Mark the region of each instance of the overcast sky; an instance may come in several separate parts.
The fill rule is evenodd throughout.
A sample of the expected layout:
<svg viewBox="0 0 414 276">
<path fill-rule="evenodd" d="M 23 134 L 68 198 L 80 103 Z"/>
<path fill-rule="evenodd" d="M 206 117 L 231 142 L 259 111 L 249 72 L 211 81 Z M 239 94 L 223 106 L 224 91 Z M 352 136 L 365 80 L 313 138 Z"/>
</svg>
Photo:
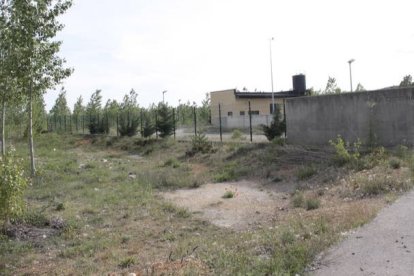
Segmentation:
<svg viewBox="0 0 414 276">
<path fill-rule="evenodd" d="M 377 1 L 363 0 L 336 1 L 332 0 L 257 0 L 253 1 L 239 0 L 74 0 L 74 5 L 60 20 L 67 26 L 58 36 L 63 42 L 61 54 L 75 70 L 74 74 L 64 82 L 71 110 L 77 97 L 82 94 L 86 105 L 92 92 L 101 88 L 105 103 L 108 98 L 120 100 L 132 87 L 138 92 L 140 105 L 145 106 L 162 101 L 162 91 L 167 89 L 166 100 L 170 105 L 177 105 L 179 100 L 200 103 L 207 92 L 232 88 L 266 91 L 271 91 L 269 48 L 269 38 L 274 37 L 272 44 L 274 83 L 275 91 L 288 90 L 292 88 L 291 76 L 298 73 L 305 73 L 308 87 L 323 89 L 329 76 L 336 78 L 339 86 L 344 90 L 350 90 L 348 59 L 355 58 L 352 66 L 354 89 L 359 82 L 368 90 L 399 84 L 404 75 L 414 74 L 414 35 L 413 20 L 414 0 Z M 57 96 L 57 91 L 50 91 L 45 98 L 48 110 L 52 107 Z"/>
</svg>

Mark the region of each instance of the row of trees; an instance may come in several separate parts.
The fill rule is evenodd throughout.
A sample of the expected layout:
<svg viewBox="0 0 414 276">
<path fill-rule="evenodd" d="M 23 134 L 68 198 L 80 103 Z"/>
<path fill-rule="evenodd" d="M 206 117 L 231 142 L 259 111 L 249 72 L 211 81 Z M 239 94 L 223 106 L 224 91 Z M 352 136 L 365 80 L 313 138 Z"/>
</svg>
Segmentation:
<svg viewBox="0 0 414 276">
<path fill-rule="evenodd" d="M 2 155 L 4 156 L 6 151 L 5 130 L 7 107 L 20 109 L 27 112 L 28 131 L 31 167 L 31 175 L 34 176 L 36 171 L 34 156 L 33 133 L 33 103 L 41 97 L 49 89 L 53 88 L 72 73 L 72 68 L 65 68 L 65 60 L 57 56 L 62 42 L 55 39 L 56 35 L 64 26 L 56 19 L 68 10 L 72 4 L 71 0 L 61 0 L 57 1 L 49 0 L 28 1 L 16 0 L 0 0 L 0 97 L 2 109 Z"/>
<path fill-rule="evenodd" d="M 324 90 L 315 90 L 311 89 L 310 94 L 310 95 L 329 94 L 339 94 L 343 92 L 343 90 L 337 85 L 336 78 L 328 76 L 328 80 Z M 405 87 L 414 86 L 414 83 L 411 75 L 405 75 L 399 85 L 399 87 Z M 358 83 L 356 88 L 355 91 L 358 92 L 367 91 L 361 83 Z"/>
<path fill-rule="evenodd" d="M 102 102 L 101 90 L 97 90 L 92 94 L 90 99 L 85 107 L 81 95 L 77 100 L 73 108 L 73 113 L 69 109 L 66 98 L 66 92 L 63 88 L 58 96 L 54 105 L 49 114 L 49 118 L 55 119 L 56 126 L 56 118 L 60 119 L 69 116 L 77 128 L 79 119 L 84 123 L 86 118 L 87 126 L 91 134 L 108 133 L 116 125 L 117 131 L 121 136 L 132 136 L 137 134 L 139 126 L 141 136 L 148 137 L 156 132 L 163 136 L 171 135 L 172 129 L 175 125 L 193 125 L 195 112 L 198 121 L 202 124 L 206 124 L 210 122 L 210 100 L 207 94 L 201 106 L 192 105 L 188 102 L 184 104 L 180 103 L 177 108 L 173 108 L 164 103 L 154 104 L 147 108 L 140 107 L 137 100 L 138 94 L 132 89 L 129 93 L 124 96 L 123 100 L 119 103 L 115 100 L 108 100 L 104 106 Z"/>
</svg>

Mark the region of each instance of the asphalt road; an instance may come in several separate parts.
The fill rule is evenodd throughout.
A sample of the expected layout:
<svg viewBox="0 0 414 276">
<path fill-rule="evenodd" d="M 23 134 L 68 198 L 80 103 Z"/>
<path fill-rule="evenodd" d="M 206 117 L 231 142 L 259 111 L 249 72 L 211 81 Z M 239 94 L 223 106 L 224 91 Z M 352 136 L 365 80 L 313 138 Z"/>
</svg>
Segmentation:
<svg viewBox="0 0 414 276">
<path fill-rule="evenodd" d="M 393 204 L 382 210 L 372 222 L 358 229 L 339 244 L 328 251 L 326 255 L 322 258 L 320 268 L 314 272 L 314 275 L 404 275 L 414 275 L 414 190 L 399 199 Z"/>
</svg>

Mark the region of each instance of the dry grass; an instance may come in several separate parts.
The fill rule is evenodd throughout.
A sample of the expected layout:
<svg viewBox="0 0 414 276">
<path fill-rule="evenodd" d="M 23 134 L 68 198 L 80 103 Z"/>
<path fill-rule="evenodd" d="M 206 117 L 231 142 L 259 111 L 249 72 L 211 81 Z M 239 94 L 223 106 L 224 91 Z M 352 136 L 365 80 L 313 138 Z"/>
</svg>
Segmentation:
<svg viewBox="0 0 414 276">
<path fill-rule="evenodd" d="M 331 166 L 332 154 L 317 149 L 269 144 L 241 144 L 235 143 L 218 146 L 209 154 L 200 153 L 190 157 L 184 155 L 191 147 L 191 143 L 177 143 L 172 140 L 160 141 L 131 138 L 114 138 L 47 135 L 36 140 L 40 172 L 26 196 L 29 208 L 43 213 L 46 218 L 60 217 L 70 226 L 60 235 L 46 238 L 39 241 L 17 241 L 0 234 L 0 275 L 47 274 L 123 274 L 131 272 L 143 275 L 147 273 L 185 275 L 242 275 L 301 274 L 314 256 L 340 239 L 347 231 L 370 221 L 381 208 L 411 187 L 411 174 L 406 161 L 400 159 L 400 168 L 391 169 L 388 161 L 375 164 L 372 169 L 356 172 L 350 169 Z M 165 189 L 193 188 L 217 178 L 232 179 L 247 178 L 266 183 L 266 189 L 278 190 L 282 185 L 292 185 L 293 190 L 301 187 L 302 201 L 298 206 L 305 207 L 307 198 L 320 202 L 319 208 L 295 208 L 287 202 L 286 207 L 276 211 L 273 218 L 246 231 L 239 232 L 214 226 L 207 221 L 199 220 L 188 210 L 166 203 L 158 194 Z M 363 180 L 374 174 L 380 179 L 385 174 L 391 174 L 395 182 L 385 184 L 388 188 L 374 196 L 364 190 Z M 318 166 L 318 172 L 312 171 L 312 177 L 297 181 L 297 173 L 303 163 Z M 20 154 L 26 156 L 26 146 L 21 142 L 16 143 Z M 276 183 L 268 181 L 277 177 L 281 180 Z"/>
</svg>

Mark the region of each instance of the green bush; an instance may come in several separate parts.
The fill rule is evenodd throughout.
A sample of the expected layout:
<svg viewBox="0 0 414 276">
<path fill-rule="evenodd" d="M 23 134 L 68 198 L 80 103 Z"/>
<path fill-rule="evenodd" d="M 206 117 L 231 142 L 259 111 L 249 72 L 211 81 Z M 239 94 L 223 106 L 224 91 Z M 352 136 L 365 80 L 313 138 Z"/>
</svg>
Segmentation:
<svg viewBox="0 0 414 276">
<path fill-rule="evenodd" d="M 399 159 L 395 158 L 391 158 L 389 161 L 389 166 L 394 169 L 399 169 L 401 166 L 401 161 Z"/>
<path fill-rule="evenodd" d="M 286 122 L 279 117 L 281 117 L 280 110 L 276 109 L 273 115 L 273 118 L 271 123 L 270 126 L 264 125 L 262 124 L 261 126 L 264 134 L 269 141 L 271 141 L 275 138 L 280 137 L 286 130 Z"/>
<path fill-rule="evenodd" d="M 199 152 L 204 153 L 208 153 L 212 150 L 212 146 L 211 141 L 210 143 L 205 135 L 206 134 L 198 133 L 192 137 L 192 152 L 195 153 Z"/>
<path fill-rule="evenodd" d="M 307 210 L 311 210 L 318 209 L 320 206 L 320 200 L 316 198 L 314 198 L 310 197 L 312 198 L 307 198 L 305 201 L 305 209 Z"/>
<path fill-rule="evenodd" d="M 165 168 L 166 167 L 178 168 L 182 165 L 181 164 L 176 158 L 171 158 L 167 159 L 164 163 Z"/>
<path fill-rule="evenodd" d="M 138 118 L 133 118 L 132 114 L 127 113 L 129 114 L 121 114 L 121 116 L 119 116 L 119 122 L 118 131 L 121 137 L 122 136 L 127 136 L 131 137 L 136 135 L 139 124 Z"/>
<path fill-rule="evenodd" d="M 234 140 L 241 140 L 243 137 L 243 133 L 238 129 L 234 129 L 232 132 L 232 134 L 231 139 Z"/>
<path fill-rule="evenodd" d="M 304 197 L 302 192 L 297 191 L 297 193 L 296 191 L 292 198 L 292 203 L 294 208 L 299 208 L 303 206 L 304 202 Z"/>
<path fill-rule="evenodd" d="M 315 174 L 316 174 L 317 171 L 315 167 L 311 165 L 307 166 L 300 167 L 298 171 L 297 172 L 297 176 L 299 180 L 304 180 L 309 178 Z"/>
<path fill-rule="evenodd" d="M 16 157 L 14 149 L 12 149 L 6 154 L 0 162 L 0 217 L 4 222 L 4 226 L 8 226 L 10 219 L 19 215 L 23 212 L 24 207 L 24 203 L 23 194 L 27 186 L 28 182 L 24 175 L 23 167 L 20 159 Z"/>
<path fill-rule="evenodd" d="M 345 142 L 339 134 L 336 139 L 332 140 L 329 141 L 330 145 L 334 147 L 335 151 L 335 155 L 334 160 L 337 165 L 341 166 L 345 164 L 350 163 L 356 168 L 360 168 L 362 164 L 360 161 L 360 155 L 359 151 L 361 144 L 359 140 L 352 145 L 352 150 L 351 152 L 347 149 L 351 146 L 347 146 Z"/>
</svg>

